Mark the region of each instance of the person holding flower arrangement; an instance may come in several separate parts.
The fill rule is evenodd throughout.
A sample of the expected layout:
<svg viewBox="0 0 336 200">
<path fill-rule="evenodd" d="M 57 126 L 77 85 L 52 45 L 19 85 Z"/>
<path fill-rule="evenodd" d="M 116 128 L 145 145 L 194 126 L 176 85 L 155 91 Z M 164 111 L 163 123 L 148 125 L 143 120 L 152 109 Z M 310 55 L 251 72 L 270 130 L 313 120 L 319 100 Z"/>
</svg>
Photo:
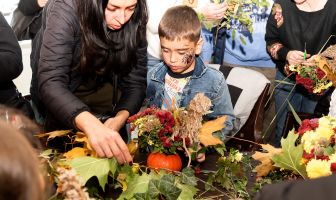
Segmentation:
<svg viewBox="0 0 336 200">
<path fill-rule="evenodd" d="M 275 146 L 280 146 L 280 141 L 284 127 L 286 115 L 290 108 L 286 100 L 288 100 L 293 107 L 298 112 L 313 113 L 319 98 L 322 96 L 311 94 L 307 89 L 295 84 L 295 77 L 297 83 L 302 82 L 302 77 L 296 76 L 296 78 L 290 70 L 290 66 L 298 65 L 307 66 L 316 66 L 315 57 L 328 41 L 326 47 L 335 42 L 334 40 L 328 40 L 330 36 L 336 34 L 336 14 L 334 11 L 336 8 L 336 2 L 331 0 L 276 0 L 273 6 L 272 12 L 267 22 L 265 38 L 267 46 L 267 50 L 276 64 L 277 71 L 275 79 L 281 82 L 275 87 L 275 102 L 277 117 L 276 134 L 274 142 Z M 283 83 L 284 80 L 290 83 Z"/>
<path fill-rule="evenodd" d="M 187 107 L 192 100 L 197 94 L 202 93 L 209 99 L 212 106 L 209 106 L 210 112 L 205 114 L 205 119 L 210 120 L 224 115 L 228 115 L 225 121 L 225 127 L 221 132 L 221 137 L 224 140 L 226 134 L 233 130 L 235 118 L 228 88 L 224 77 L 222 73 L 212 68 L 205 66 L 201 59 L 196 55 L 200 54 L 203 42 L 200 36 L 201 28 L 201 24 L 195 11 L 191 8 L 187 6 L 177 6 L 168 9 L 162 18 L 159 25 L 159 34 L 163 61 L 154 68 L 149 71 L 147 75 L 147 85 L 146 104 L 150 106 L 155 106 L 164 110 L 173 110 L 183 107 Z"/>
</svg>

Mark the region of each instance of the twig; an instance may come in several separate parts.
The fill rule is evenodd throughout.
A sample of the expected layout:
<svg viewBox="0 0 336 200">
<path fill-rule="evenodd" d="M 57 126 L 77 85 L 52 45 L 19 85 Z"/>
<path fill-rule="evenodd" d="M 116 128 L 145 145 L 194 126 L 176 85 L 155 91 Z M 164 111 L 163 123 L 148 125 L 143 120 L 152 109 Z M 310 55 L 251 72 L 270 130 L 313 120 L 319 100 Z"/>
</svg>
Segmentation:
<svg viewBox="0 0 336 200">
<path fill-rule="evenodd" d="M 188 162 L 187 167 L 190 167 L 191 161 L 191 155 L 187 147 L 186 148 L 185 137 L 183 137 L 183 147 L 185 150 L 187 154 L 188 158 Z"/>
<path fill-rule="evenodd" d="M 256 145 L 260 145 L 258 146 L 262 145 L 259 143 L 244 139 L 235 137 L 233 136 L 224 136 L 231 139 L 234 139 L 246 142 L 251 143 Z"/>
</svg>

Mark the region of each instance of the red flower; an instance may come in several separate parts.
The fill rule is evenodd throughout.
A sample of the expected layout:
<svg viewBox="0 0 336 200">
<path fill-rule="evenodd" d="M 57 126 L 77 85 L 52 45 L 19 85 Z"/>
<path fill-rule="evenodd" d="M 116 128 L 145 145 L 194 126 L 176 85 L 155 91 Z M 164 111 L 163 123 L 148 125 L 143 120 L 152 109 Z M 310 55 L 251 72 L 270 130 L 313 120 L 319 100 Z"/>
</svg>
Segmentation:
<svg viewBox="0 0 336 200">
<path fill-rule="evenodd" d="M 330 168 L 330 169 L 332 172 L 336 172 L 336 163 L 331 163 Z"/>
<path fill-rule="evenodd" d="M 316 69 L 317 78 L 320 80 L 325 77 L 326 74 L 323 72 L 325 71 L 323 71 L 319 68 Z"/>
<path fill-rule="evenodd" d="M 301 135 L 302 135 L 306 132 L 311 130 L 315 130 L 318 126 L 318 119 L 314 119 L 308 120 L 310 119 L 306 119 L 302 121 L 301 125 L 298 130 L 298 134 Z"/>
<path fill-rule="evenodd" d="M 312 79 L 300 76 L 298 73 L 296 76 L 296 81 L 298 84 L 302 84 L 308 91 L 309 93 L 313 93 L 314 85 L 314 83 Z"/>
</svg>

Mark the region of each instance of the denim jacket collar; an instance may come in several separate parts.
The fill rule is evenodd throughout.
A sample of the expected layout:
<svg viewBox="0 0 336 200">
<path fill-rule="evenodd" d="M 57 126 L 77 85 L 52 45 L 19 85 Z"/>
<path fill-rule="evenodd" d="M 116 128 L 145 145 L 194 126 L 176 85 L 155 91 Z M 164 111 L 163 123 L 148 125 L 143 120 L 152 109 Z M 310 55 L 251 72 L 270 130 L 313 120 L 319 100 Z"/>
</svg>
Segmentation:
<svg viewBox="0 0 336 200">
<path fill-rule="evenodd" d="M 168 70 L 168 66 L 163 62 L 159 63 L 161 64 L 158 64 L 157 70 L 154 72 L 152 77 L 151 78 L 151 79 L 156 81 L 161 82 L 163 83 L 165 79 L 165 75 L 166 75 Z M 201 59 L 202 58 L 196 57 L 195 62 L 195 66 L 193 74 L 191 78 L 199 78 L 205 73 L 207 68 Z"/>
</svg>

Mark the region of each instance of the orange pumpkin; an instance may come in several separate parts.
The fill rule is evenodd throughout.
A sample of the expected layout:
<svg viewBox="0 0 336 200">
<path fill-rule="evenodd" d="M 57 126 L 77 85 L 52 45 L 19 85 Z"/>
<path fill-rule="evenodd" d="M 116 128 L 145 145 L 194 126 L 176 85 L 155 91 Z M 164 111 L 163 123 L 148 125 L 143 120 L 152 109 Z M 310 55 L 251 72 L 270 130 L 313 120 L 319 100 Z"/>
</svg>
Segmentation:
<svg viewBox="0 0 336 200">
<path fill-rule="evenodd" d="M 158 169 L 165 169 L 175 171 L 180 171 L 182 168 L 182 161 L 179 155 L 178 154 L 168 155 L 161 153 L 158 152 L 154 153 L 150 153 L 150 154 L 147 159 L 147 165 L 149 168 Z"/>
</svg>

